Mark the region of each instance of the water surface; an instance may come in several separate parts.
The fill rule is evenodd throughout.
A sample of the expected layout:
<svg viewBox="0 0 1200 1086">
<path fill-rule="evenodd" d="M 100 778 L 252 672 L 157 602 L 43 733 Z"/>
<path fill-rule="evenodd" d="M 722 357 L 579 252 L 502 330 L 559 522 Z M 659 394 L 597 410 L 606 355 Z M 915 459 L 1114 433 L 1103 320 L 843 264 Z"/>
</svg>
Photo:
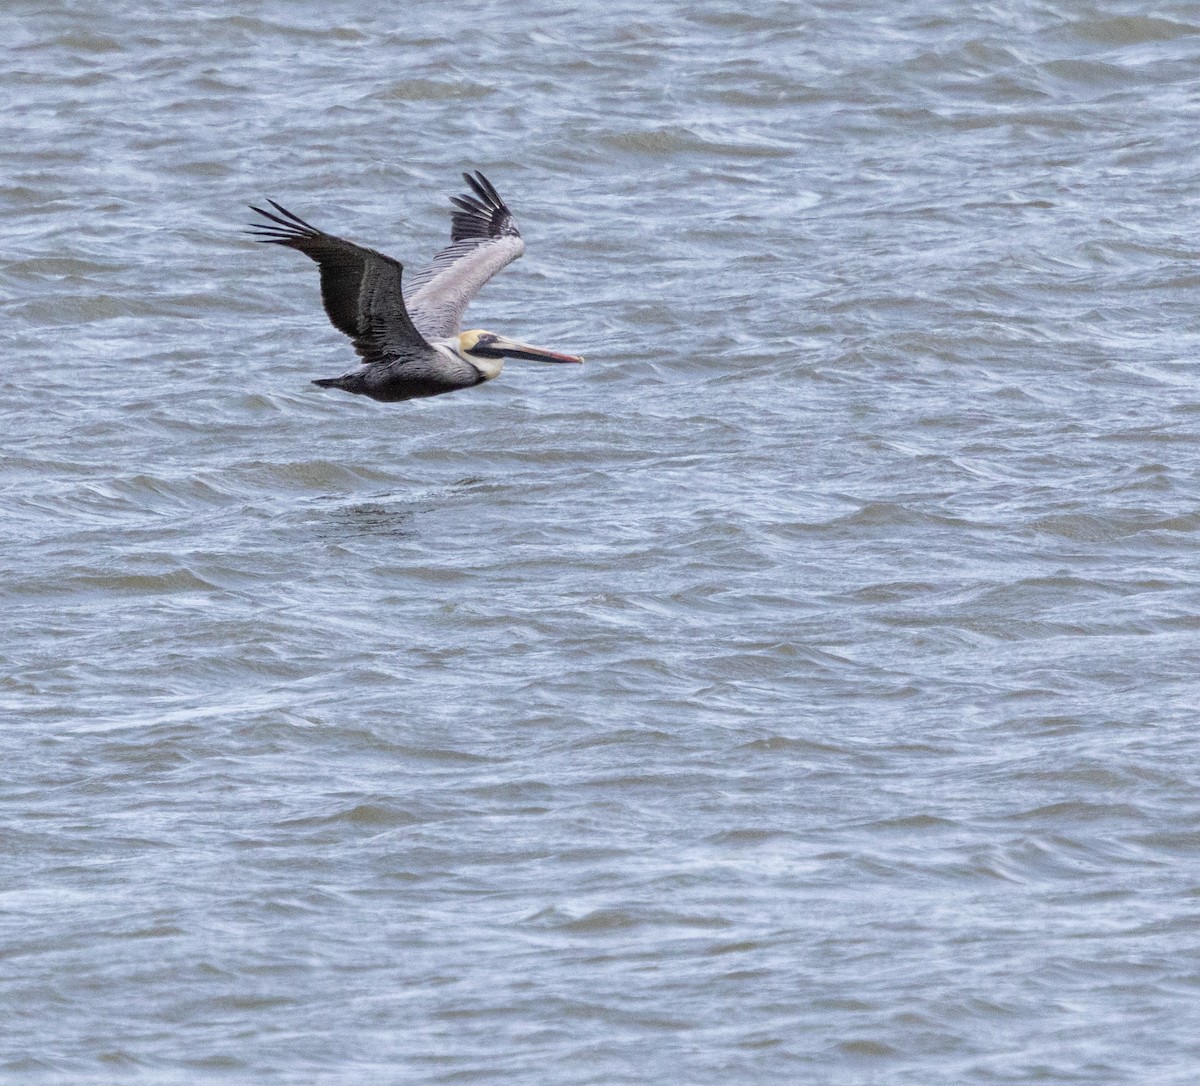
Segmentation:
<svg viewBox="0 0 1200 1086">
<path fill-rule="evenodd" d="M 1200 654 L 1200 402 L 1197 398 L 1196 94 L 1200 28 L 1192 5 L 852 3 L 369 4 L 67 4 L 10 5 L 3 61 L 0 297 L 7 333 L 1 374 L 0 733 L 7 768 L 0 781 L 0 1078 L 15 1083 L 502 1083 L 508 1086 L 772 1083 L 1192 1083 L 1200 1056 L 1200 811 L 1195 668 Z M 480 295 L 470 323 L 589 356 L 584 368 L 512 364 L 489 386 L 424 402 L 383 405 L 312 388 L 354 358 L 324 318 L 308 261 L 240 238 L 246 204 L 274 197 L 312 221 L 418 266 L 442 244 L 460 170 L 479 168 L 497 184 L 520 220 L 529 253 Z"/>
</svg>

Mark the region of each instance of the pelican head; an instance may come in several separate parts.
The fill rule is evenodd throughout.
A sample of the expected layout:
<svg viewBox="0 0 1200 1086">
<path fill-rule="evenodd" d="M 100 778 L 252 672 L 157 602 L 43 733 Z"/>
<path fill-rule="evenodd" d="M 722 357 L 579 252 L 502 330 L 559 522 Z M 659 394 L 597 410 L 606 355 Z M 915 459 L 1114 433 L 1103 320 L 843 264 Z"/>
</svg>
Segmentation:
<svg viewBox="0 0 1200 1086">
<path fill-rule="evenodd" d="M 476 329 L 462 332 L 451 343 L 456 345 L 456 352 L 482 372 L 489 381 L 500 374 L 505 358 L 515 358 L 555 363 L 583 363 L 583 357 L 532 346 L 488 331 Z"/>
</svg>

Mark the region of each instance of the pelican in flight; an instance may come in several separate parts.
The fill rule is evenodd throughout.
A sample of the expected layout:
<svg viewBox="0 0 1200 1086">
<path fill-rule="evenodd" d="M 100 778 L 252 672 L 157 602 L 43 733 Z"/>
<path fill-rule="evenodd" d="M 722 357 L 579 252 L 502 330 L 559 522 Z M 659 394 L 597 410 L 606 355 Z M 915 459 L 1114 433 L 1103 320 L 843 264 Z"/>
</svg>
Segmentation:
<svg viewBox="0 0 1200 1086">
<path fill-rule="evenodd" d="M 324 308 L 333 325 L 349 337 L 364 363 L 338 377 L 317 379 L 312 383 L 390 402 L 437 395 L 481 384 L 499 376 L 506 357 L 557 363 L 582 363 L 582 357 L 531 346 L 485 330 L 460 331 L 463 314 L 472 298 L 491 277 L 524 253 L 525 245 L 511 213 L 490 182 L 479 172 L 462 174 L 471 192 L 452 198 L 451 242 L 402 288 L 401 262 L 318 229 L 270 199 L 274 212 L 250 205 L 268 223 L 256 223 L 247 231 L 259 241 L 286 246 L 303 253 L 318 264 Z"/>
</svg>

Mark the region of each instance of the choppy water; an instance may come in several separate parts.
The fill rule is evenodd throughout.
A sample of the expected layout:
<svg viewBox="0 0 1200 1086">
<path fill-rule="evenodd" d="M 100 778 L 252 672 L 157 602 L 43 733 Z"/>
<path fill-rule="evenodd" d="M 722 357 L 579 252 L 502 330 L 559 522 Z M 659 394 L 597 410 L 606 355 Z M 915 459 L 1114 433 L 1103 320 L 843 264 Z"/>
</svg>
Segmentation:
<svg viewBox="0 0 1200 1086">
<path fill-rule="evenodd" d="M 0 842 L 0 1079 L 16 1083 L 865 1083 L 1193 1083 L 1200 1062 L 1200 738 L 1200 423 L 1196 195 L 1200 19 L 1193 4 L 1090 3 L 611 3 L 74 5 L 58 2 L 6 8 L 0 189 L 4 331 Z M 512 364 L 495 384 L 431 401 L 385 406 L 312 388 L 353 356 L 320 312 L 311 264 L 238 237 L 247 204 L 273 196 L 319 224 L 418 264 L 444 241 L 447 200 L 464 168 L 483 168 L 514 207 L 530 248 L 474 305 L 470 323 L 589 356 L 583 369 Z"/>
</svg>

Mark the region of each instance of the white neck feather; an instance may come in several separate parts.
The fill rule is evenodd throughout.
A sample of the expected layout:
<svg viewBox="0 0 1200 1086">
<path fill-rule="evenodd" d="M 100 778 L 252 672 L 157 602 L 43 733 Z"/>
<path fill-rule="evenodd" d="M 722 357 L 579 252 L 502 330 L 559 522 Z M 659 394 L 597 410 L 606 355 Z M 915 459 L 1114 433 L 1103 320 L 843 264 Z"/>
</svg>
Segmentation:
<svg viewBox="0 0 1200 1086">
<path fill-rule="evenodd" d="M 493 358 L 470 355 L 462 350 L 457 337 L 448 340 L 433 344 L 434 349 L 457 361 L 466 362 L 480 373 L 485 381 L 494 379 L 499 376 L 503 368 L 504 358 Z"/>
</svg>

